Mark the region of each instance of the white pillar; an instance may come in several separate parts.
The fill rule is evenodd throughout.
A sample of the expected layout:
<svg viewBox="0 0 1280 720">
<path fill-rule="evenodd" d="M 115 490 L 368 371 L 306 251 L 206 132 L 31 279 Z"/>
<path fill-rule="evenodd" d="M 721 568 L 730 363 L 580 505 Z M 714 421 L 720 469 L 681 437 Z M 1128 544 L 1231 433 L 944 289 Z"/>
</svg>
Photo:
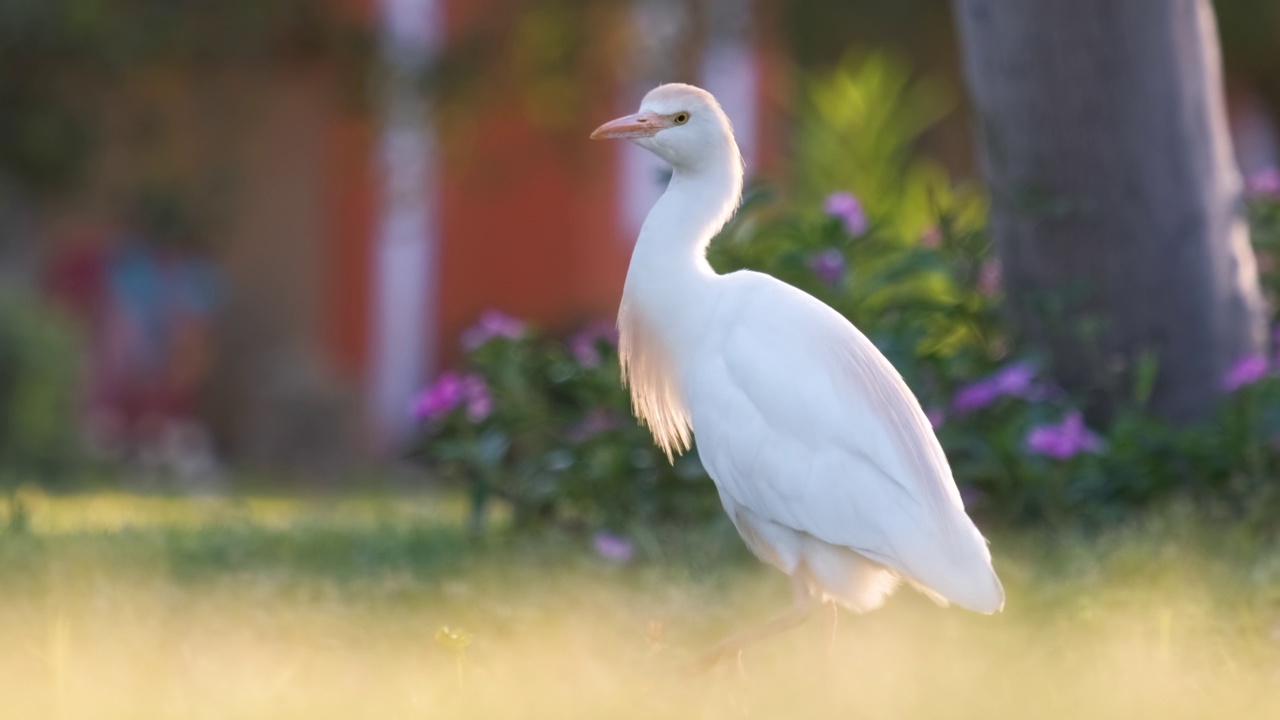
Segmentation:
<svg viewBox="0 0 1280 720">
<path fill-rule="evenodd" d="M 632 53 L 621 65 L 623 91 L 620 95 L 621 106 L 614 110 L 617 115 L 634 112 L 644 94 L 658 85 L 672 81 L 671 48 L 679 44 L 688 21 L 688 8 L 682 0 L 632 0 L 629 10 L 630 31 L 633 37 Z M 623 239 L 628 245 L 633 244 L 648 213 L 665 189 L 670 168 L 652 153 L 629 142 L 616 143 L 620 155 L 618 188 L 619 200 L 618 206 Z"/>
<path fill-rule="evenodd" d="M 750 35 L 750 3 L 739 0 L 720 0 L 711 4 L 712 26 L 707 45 L 703 50 L 697 83 L 716 96 L 731 121 L 750 176 L 755 168 L 758 132 L 758 65 Z M 636 39 L 634 55 L 623 65 L 629 81 L 620 113 L 632 113 L 645 93 L 660 84 L 672 81 L 671 48 L 678 44 L 689 20 L 685 3 L 670 0 L 640 0 L 631 4 L 631 21 Z M 620 219 L 627 242 L 633 242 L 649 211 L 665 189 L 669 167 L 652 153 L 628 142 L 620 144 Z"/>
<path fill-rule="evenodd" d="M 745 163 L 748 179 L 756 168 L 758 134 L 759 78 L 757 57 L 751 42 L 749 20 L 745 12 L 748 3 L 732 4 L 722 4 L 739 11 L 719 13 L 718 23 L 704 52 L 700 74 L 702 87 L 715 95 L 733 125 L 734 133 Z"/>
<path fill-rule="evenodd" d="M 408 409 L 412 398 L 428 375 L 435 346 L 436 289 L 438 221 L 435 135 L 416 79 L 442 38 L 441 0 L 379 0 L 383 62 L 380 133 L 376 156 L 379 193 L 371 288 L 371 371 L 368 379 L 369 407 L 379 439 L 391 445 L 403 439 L 411 424 Z"/>
</svg>

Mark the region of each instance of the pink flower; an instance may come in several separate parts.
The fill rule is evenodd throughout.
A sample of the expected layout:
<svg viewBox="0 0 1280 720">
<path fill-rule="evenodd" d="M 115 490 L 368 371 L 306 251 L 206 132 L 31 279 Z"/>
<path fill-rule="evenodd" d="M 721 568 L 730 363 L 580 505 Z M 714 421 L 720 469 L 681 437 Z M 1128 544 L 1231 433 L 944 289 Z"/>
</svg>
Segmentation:
<svg viewBox="0 0 1280 720">
<path fill-rule="evenodd" d="M 829 285 L 836 285 L 844 275 L 846 265 L 844 256 L 840 251 L 833 248 L 830 248 L 813 253 L 810 257 L 808 263 L 811 270 L 825 283 Z"/>
<path fill-rule="evenodd" d="M 463 375 L 455 372 L 445 372 L 415 398 L 411 406 L 411 413 L 415 420 L 420 421 L 433 420 L 444 416 L 455 409 L 465 404 L 468 419 L 477 423 L 488 417 L 492 410 L 492 400 L 485 382 L 482 377 L 474 374 Z"/>
<path fill-rule="evenodd" d="M 827 197 L 824 202 L 824 212 L 829 216 L 841 221 L 847 233 L 851 236 L 856 237 L 865 233 L 868 228 L 868 222 L 863 208 L 856 196 L 847 192 L 834 192 Z"/>
<path fill-rule="evenodd" d="M 463 384 L 466 401 L 466 412 L 469 420 L 474 423 L 482 421 L 491 414 L 493 402 L 484 379 L 478 375 L 470 374 L 464 378 Z"/>
<path fill-rule="evenodd" d="M 1081 413 L 1074 410 L 1066 416 L 1059 425 L 1042 425 L 1032 428 L 1025 440 L 1026 448 L 1031 452 L 1061 460 L 1069 459 L 1081 453 L 1099 453 L 1102 448 L 1102 442 L 1097 435 L 1085 427 Z"/>
<path fill-rule="evenodd" d="M 1250 384 L 1257 382 L 1267 375 L 1269 368 L 1268 359 L 1262 354 L 1252 354 L 1239 359 L 1227 372 L 1222 378 L 1221 386 L 1224 391 L 1230 393 Z"/>
<path fill-rule="evenodd" d="M 1033 383 L 1035 375 L 1034 369 L 1029 363 L 1019 362 L 1007 365 L 986 378 L 964 386 L 959 389 L 953 399 L 953 409 L 961 414 L 985 407 L 1000 397 L 1008 395 L 1031 399 L 1039 396 L 1042 392 Z"/>
<path fill-rule="evenodd" d="M 627 563 L 634 557 L 634 548 L 631 542 L 619 536 L 606 532 L 600 532 L 594 536 L 594 549 L 599 556 L 607 560 L 618 563 Z"/>
<path fill-rule="evenodd" d="M 419 421 L 437 418 L 447 413 L 459 405 L 463 401 L 464 395 L 462 376 L 453 372 L 445 372 L 415 398 L 411 407 L 412 416 Z"/>
<path fill-rule="evenodd" d="M 1002 274 L 1002 268 L 999 260 L 995 258 L 989 258 L 982 263 L 979 269 L 979 274 L 977 282 L 977 290 L 982 294 L 989 297 L 995 295 L 1000 289 Z"/>
<path fill-rule="evenodd" d="M 520 339 L 525 333 L 527 328 L 523 321 L 495 310 L 489 310 L 482 313 L 477 323 L 463 333 L 461 340 L 462 345 L 467 351 L 475 350 L 495 338 Z"/>
<path fill-rule="evenodd" d="M 1265 197 L 1280 198 L 1280 168 L 1270 167 L 1250 175 L 1246 180 L 1246 194 L 1250 197 Z"/>
<path fill-rule="evenodd" d="M 573 335 L 569 340 L 568 345 L 571 353 L 580 365 L 591 368 L 598 367 L 601 361 L 599 350 L 599 343 L 604 342 L 616 347 L 618 340 L 618 332 L 616 326 L 612 321 L 600 319 L 588 323 Z"/>
</svg>

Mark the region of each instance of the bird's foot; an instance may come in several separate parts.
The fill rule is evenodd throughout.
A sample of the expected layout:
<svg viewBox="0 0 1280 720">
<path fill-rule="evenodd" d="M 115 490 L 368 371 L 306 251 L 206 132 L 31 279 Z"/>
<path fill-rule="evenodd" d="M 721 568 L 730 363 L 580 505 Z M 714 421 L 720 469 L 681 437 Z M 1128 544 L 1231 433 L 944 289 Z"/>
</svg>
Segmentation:
<svg viewBox="0 0 1280 720">
<path fill-rule="evenodd" d="M 731 657 L 735 657 L 739 672 L 744 673 L 742 658 L 743 652 L 741 647 L 724 643 L 700 655 L 697 659 L 682 666 L 680 671 L 685 674 L 696 675 L 702 675 L 716 667 Z"/>
</svg>

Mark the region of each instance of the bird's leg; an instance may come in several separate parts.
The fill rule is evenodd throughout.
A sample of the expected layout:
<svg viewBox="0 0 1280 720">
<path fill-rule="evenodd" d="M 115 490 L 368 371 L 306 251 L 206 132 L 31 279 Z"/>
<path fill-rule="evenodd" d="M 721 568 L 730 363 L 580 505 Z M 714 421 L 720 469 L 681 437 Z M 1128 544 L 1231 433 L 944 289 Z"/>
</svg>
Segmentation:
<svg viewBox="0 0 1280 720">
<path fill-rule="evenodd" d="M 839 605 L 833 601 L 829 601 L 832 613 L 832 619 L 831 632 L 828 650 L 833 656 L 835 652 L 837 632 L 838 628 L 839 610 Z"/>
<path fill-rule="evenodd" d="M 802 577 L 802 571 L 798 570 L 792 577 L 792 583 L 794 598 L 791 608 L 777 617 L 759 626 L 739 632 L 722 641 L 686 668 L 694 672 L 703 672 L 713 667 L 726 657 L 740 653 L 743 648 L 752 643 L 796 627 L 809 618 L 815 607 L 814 601 Z"/>
</svg>

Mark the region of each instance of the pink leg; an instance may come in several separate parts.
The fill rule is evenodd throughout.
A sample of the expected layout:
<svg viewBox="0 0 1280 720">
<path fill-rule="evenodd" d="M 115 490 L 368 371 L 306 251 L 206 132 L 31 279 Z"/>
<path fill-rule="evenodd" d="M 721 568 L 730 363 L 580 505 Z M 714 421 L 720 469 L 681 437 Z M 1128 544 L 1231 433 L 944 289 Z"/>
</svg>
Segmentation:
<svg viewBox="0 0 1280 720">
<path fill-rule="evenodd" d="M 730 655 L 739 655 L 744 647 L 752 643 L 789 630 L 803 623 L 813 612 L 815 604 L 801 576 L 804 570 L 800 569 L 792 578 L 794 600 L 792 606 L 784 613 L 762 625 L 739 632 L 722 641 L 686 668 L 692 672 L 701 672 L 708 670 Z"/>
<path fill-rule="evenodd" d="M 829 601 L 832 613 L 832 617 L 831 634 L 829 644 L 829 651 L 833 656 L 835 651 L 839 614 L 839 607 L 837 603 L 833 601 Z"/>
</svg>

